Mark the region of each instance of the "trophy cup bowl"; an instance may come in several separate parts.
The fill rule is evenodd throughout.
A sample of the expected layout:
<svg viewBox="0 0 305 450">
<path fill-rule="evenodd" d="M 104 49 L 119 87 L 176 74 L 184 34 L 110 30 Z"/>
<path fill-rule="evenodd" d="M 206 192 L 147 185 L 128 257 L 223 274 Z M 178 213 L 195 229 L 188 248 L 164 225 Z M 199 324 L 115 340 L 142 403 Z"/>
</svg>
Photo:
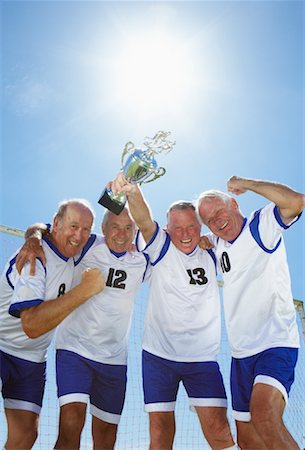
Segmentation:
<svg viewBox="0 0 305 450">
<path fill-rule="evenodd" d="M 158 166 L 153 154 L 164 152 L 169 152 L 176 143 L 166 139 L 170 133 L 168 132 L 159 131 L 152 139 L 148 137 L 144 144 L 148 149 L 141 149 L 135 148 L 133 142 L 126 142 L 122 156 L 122 171 L 127 181 L 134 184 L 140 183 L 139 184 L 151 182 L 164 175 L 166 171 L 164 167 L 158 167 Z M 109 189 L 106 188 L 103 192 L 98 201 L 98 203 L 105 207 L 115 214 L 118 215 L 123 210 L 127 200 L 124 193 L 114 193 Z"/>
</svg>

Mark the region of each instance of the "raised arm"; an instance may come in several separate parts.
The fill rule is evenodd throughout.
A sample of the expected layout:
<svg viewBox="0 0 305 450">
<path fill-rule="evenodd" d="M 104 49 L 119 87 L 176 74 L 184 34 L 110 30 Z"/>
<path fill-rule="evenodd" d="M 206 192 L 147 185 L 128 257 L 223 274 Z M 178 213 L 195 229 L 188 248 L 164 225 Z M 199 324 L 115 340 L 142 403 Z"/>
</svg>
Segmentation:
<svg viewBox="0 0 305 450">
<path fill-rule="evenodd" d="M 129 209 L 132 216 L 136 224 L 140 230 L 144 238 L 145 242 L 149 242 L 153 235 L 156 229 L 156 225 L 153 219 L 148 205 L 145 200 L 141 191 L 138 185 L 129 183 L 125 178 L 122 172 L 120 172 L 114 181 L 109 184 L 113 192 L 124 192 L 128 200 Z"/>
<path fill-rule="evenodd" d="M 51 300 L 45 301 L 38 305 L 30 308 L 21 310 L 20 315 L 24 332 L 31 338 L 36 338 L 50 331 L 58 325 L 73 311 L 79 306 L 90 298 L 103 290 L 105 286 L 105 281 L 102 274 L 98 269 L 94 268 L 95 269 L 86 269 L 83 274 L 81 282 L 76 286 L 62 296 Z"/>
<path fill-rule="evenodd" d="M 228 191 L 234 194 L 239 195 L 247 191 L 252 191 L 264 197 L 277 205 L 281 217 L 284 223 L 288 224 L 297 216 L 302 212 L 305 207 L 305 195 L 295 191 L 286 185 L 275 182 L 245 178 L 234 176 L 228 180 L 227 185 Z"/>
</svg>

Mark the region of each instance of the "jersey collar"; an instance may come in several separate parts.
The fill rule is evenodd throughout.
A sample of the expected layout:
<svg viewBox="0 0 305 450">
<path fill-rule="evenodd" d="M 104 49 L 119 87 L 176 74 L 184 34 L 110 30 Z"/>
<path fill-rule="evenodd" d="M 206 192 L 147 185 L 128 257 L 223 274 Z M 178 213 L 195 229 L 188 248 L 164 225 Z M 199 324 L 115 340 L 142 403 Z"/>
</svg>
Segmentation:
<svg viewBox="0 0 305 450">
<path fill-rule="evenodd" d="M 239 237 L 243 230 L 247 222 L 247 218 L 245 217 L 243 221 L 243 223 L 241 229 L 239 233 L 235 239 L 227 241 L 231 244 L 234 243 L 237 238 Z"/>
<path fill-rule="evenodd" d="M 110 251 L 112 254 L 118 258 L 126 254 L 127 253 L 126 251 L 122 252 L 117 252 L 113 250 L 110 249 Z"/>
</svg>

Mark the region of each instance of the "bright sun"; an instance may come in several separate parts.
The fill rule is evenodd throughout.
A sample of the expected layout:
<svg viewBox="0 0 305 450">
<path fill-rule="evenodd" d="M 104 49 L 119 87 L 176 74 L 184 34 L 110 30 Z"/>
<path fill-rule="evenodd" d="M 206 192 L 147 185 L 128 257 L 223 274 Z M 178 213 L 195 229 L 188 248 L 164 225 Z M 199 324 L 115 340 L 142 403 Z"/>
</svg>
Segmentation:
<svg viewBox="0 0 305 450">
<path fill-rule="evenodd" d="M 195 95 L 196 80 L 195 59 L 188 44 L 171 33 L 158 29 L 138 32 L 134 31 L 128 32 L 122 44 L 112 57 L 111 69 L 112 75 L 110 80 L 115 102 L 121 112 L 128 111 L 128 114 L 137 114 L 138 118 L 142 114 L 148 118 L 155 115 L 176 114 L 180 111 L 185 113 Z"/>
</svg>

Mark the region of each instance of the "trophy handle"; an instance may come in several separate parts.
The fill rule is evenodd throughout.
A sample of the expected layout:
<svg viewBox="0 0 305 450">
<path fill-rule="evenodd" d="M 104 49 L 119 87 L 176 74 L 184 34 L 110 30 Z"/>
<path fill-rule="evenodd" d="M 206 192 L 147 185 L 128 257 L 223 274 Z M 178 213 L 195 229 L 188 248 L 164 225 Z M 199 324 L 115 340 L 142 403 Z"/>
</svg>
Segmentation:
<svg viewBox="0 0 305 450">
<path fill-rule="evenodd" d="M 144 182 L 143 180 L 140 184 L 144 183 L 148 183 L 153 181 L 159 178 L 165 174 L 166 173 L 166 169 L 162 167 L 159 167 L 156 171 L 151 173 L 151 175 L 154 175 L 153 178 L 149 179 L 148 180 L 149 176 Z"/>
<path fill-rule="evenodd" d="M 125 163 L 125 157 L 129 154 L 130 154 L 133 149 L 134 149 L 134 145 L 133 142 L 130 141 L 126 143 L 122 154 L 121 161 L 122 168 L 124 167 Z"/>
</svg>

